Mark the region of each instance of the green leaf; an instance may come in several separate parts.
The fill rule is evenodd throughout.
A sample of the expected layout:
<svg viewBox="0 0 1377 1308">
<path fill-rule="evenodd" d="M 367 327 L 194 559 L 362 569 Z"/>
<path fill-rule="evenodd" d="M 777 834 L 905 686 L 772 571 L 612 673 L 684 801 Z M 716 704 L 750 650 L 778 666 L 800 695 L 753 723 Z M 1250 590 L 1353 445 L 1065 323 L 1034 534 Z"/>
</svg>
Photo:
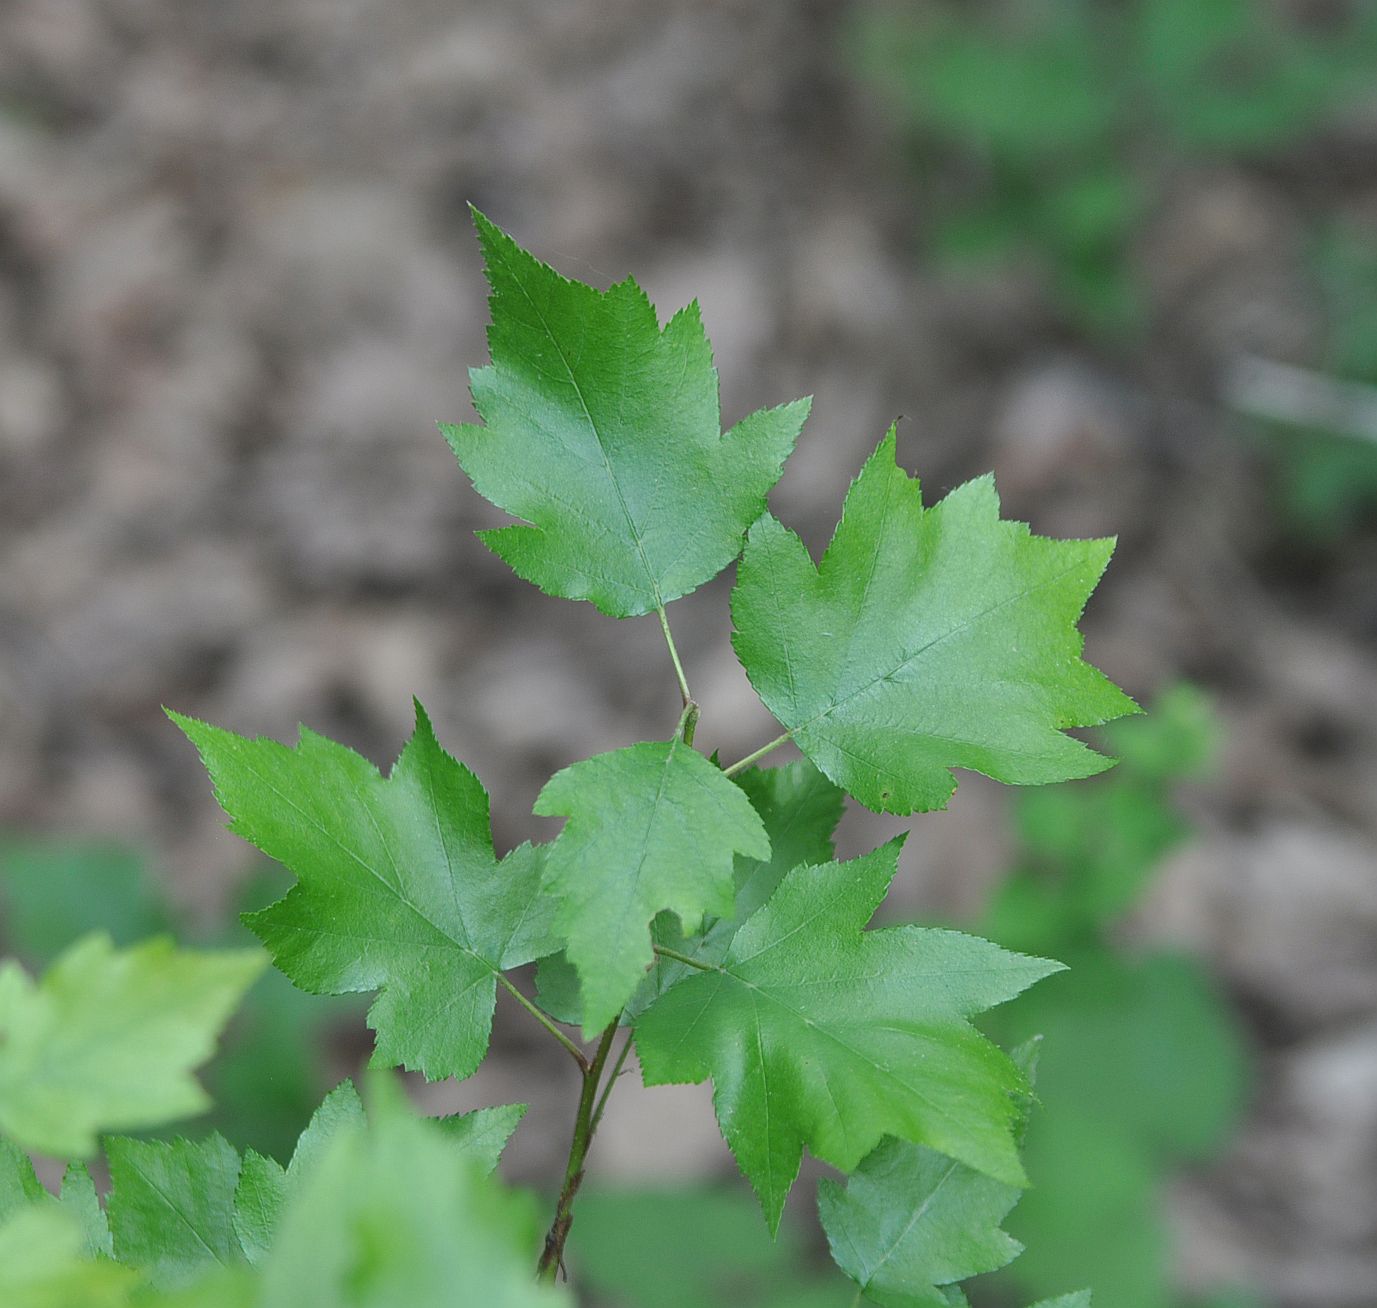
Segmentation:
<svg viewBox="0 0 1377 1308">
<path fill-rule="evenodd" d="M 265 963 L 259 951 L 192 952 L 177 950 L 169 940 L 154 940 L 129 950 L 116 950 L 105 935 L 93 935 L 78 942 L 57 960 L 37 985 L 13 962 L 0 965 L 0 1127 L 29 1148 L 57 1156 L 93 1153 L 98 1130 L 151 1127 L 203 1111 L 209 1101 L 190 1072 L 212 1054 L 217 1033 Z"/>
<path fill-rule="evenodd" d="M 536 814 L 570 819 L 546 856 L 548 890 L 561 901 L 556 921 L 567 942 L 567 954 L 580 976 L 585 1032 L 594 1034 L 617 1016 L 631 998 L 653 958 L 649 922 L 661 910 L 676 914 L 686 932 L 697 932 L 705 914 L 731 915 L 734 897 L 734 853 L 765 860 L 771 851 L 765 828 L 746 795 L 709 760 L 677 738 L 667 742 L 647 742 L 582 761 L 554 775 L 536 799 Z"/>
<path fill-rule="evenodd" d="M 65 1172 L 58 1201 L 61 1208 L 78 1222 L 83 1231 L 86 1256 L 114 1258 L 113 1240 L 106 1212 L 102 1207 L 90 1172 L 84 1163 L 74 1162 L 69 1165 Z"/>
<path fill-rule="evenodd" d="M 887 1135 L 932 1147 L 1010 1185 L 1025 1181 L 1011 1132 L 1018 1113 L 1011 1096 L 1024 1088 L 1024 1079 L 1010 1059 L 973 1030 L 968 1017 L 1011 998 L 1061 965 L 1007 953 L 984 941 L 949 931 L 907 927 L 862 932 L 897 870 L 898 841 L 851 862 L 797 867 L 738 933 L 720 964 L 677 985 L 648 1010 L 636 1027 L 636 1042 L 646 1085 L 700 1081 L 712 1076 L 719 1124 L 773 1227 L 797 1172 L 804 1144 L 819 1158 L 849 1173 Z"/>
<path fill-rule="evenodd" d="M 90 1261 L 83 1256 L 83 1233 L 79 1222 L 53 1204 L 21 1210 L 0 1225 L 0 1302 L 7 1308 L 123 1308 L 138 1280 L 136 1273 L 107 1261 Z"/>
<path fill-rule="evenodd" d="M 1056 541 L 1035 536 L 1022 524 L 999 520 L 999 501 L 988 477 L 961 486 L 932 509 L 923 508 L 918 485 L 895 464 L 895 432 L 892 428 L 847 494 L 843 515 L 821 564 L 815 568 L 801 540 L 768 515 L 752 528 L 733 595 L 734 645 L 756 691 L 802 749 L 828 776 L 872 809 L 905 814 L 944 807 L 956 787 L 950 770 L 959 766 L 1019 785 L 1058 781 L 1100 772 L 1110 763 L 1063 731 L 1136 711 L 1133 702 L 1081 658 L 1082 641 L 1075 624 L 1112 551 L 1111 541 Z"/>
<path fill-rule="evenodd" d="M 756 412 L 722 435 L 717 377 L 696 302 L 677 313 L 663 329 L 643 290 L 630 278 L 603 292 L 559 276 L 474 211 L 491 289 L 490 366 L 471 372 L 472 399 L 486 426 L 441 426 L 460 463 L 481 495 L 527 524 L 479 533 L 485 544 L 522 576 L 552 595 L 588 600 L 615 618 L 647 613 L 695 589 L 736 559 L 746 528 L 757 518 L 808 413 L 807 400 Z"/>
<path fill-rule="evenodd" d="M 483 1175 L 482 1167 L 433 1123 L 416 1120 L 384 1102 L 374 1102 L 370 1128 L 346 1126 L 331 1141 L 286 1207 L 277 1241 L 263 1268 L 263 1308 L 396 1308 L 400 1305 L 471 1304 L 491 1308 L 568 1308 L 571 1300 L 563 1289 L 536 1285 L 532 1273 L 539 1247 L 534 1206 Z"/>
<path fill-rule="evenodd" d="M 200 751 L 234 831 L 295 872 L 299 882 L 281 901 L 245 919 L 272 952 L 276 965 L 304 990 L 333 994 L 381 990 L 368 1019 L 378 1037 L 373 1064 L 419 1070 L 429 1079 L 469 1076 L 487 1052 L 499 972 L 552 952 L 558 943 L 549 931 L 549 905 L 540 892 L 540 852 L 525 844 L 499 862 L 494 856 L 487 796 L 476 776 L 442 750 L 419 703 L 416 730 L 387 779 L 355 752 L 303 728 L 295 749 L 264 739 L 249 740 L 201 722 L 171 715 Z"/>
<path fill-rule="evenodd" d="M 1021 1189 L 992 1179 L 923 1146 L 888 1138 L 860 1164 L 845 1188 L 825 1177 L 819 1184 L 819 1213 L 835 1263 L 858 1284 L 866 1298 L 887 1308 L 938 1308 L 966 1302 L 954 1283 L 1005 1266 L 1023 1247 L 999 1227 L 1022 1196 Z M 1030 1090 L 1020 1096 L 1019 1143 L 1034 1101 L 1031 1091 L 1041 1051 L 1041 1038 L 1033 1037 L 1009 1055 L 1025 1077 Z"/>
<path fill-rule="evenodd" d="M 771 852 L 767 861 L 738 854 L 735 861 L 736 898 L 733 913 L 712 923 L 702 938 L 687 938 L 671 914 L 660 914 L 651 925 L 654 943 L 688 953 L 703 961 L 720 961 L 741 923 L 768 899 L 785 874 L 801 863 L 821 863 L 833 857 L 832 835 L 841 817 L 846 796 L 805 759 L 778 768 L 748 768 L 732 779 L 744 791 L 765 827 Z M 542 1007 L 559 1020 L 576 1023 L 583 1008 L 576 973 L 563 953 L 540 961 L 539 990 Z M 633 1020 L 672 985 L 692 974 L 693 969 L 669 958 L 658 958 L 626 1007 L 625 1020 Z"/>
<path fill-rule="evenodd" d="M 804 863 L 815 864 L 830 861 L 835 853 L 832 837 L 844 809 L 845 795 L 805 759 L 780 767 L 747 769 L 733 779 L 745 791 L 765 827 L 772 851 L 767 861 L 737 856 L 735 874 L 737 889 L 733 913 L 712 923 L 701 937 L 688 938 L 669 921 L 657 918 L 654 930 L 657 945 L 667 946 L 703 964 L 721 963 L 742 924 L 770 899 L 787 873 Z M 627 1011 L 636 1016 L 668 989 L 695 973 L 695 968 L 669 957 L 660 957 Z"/>
<path fill-rule="evenodd" d="M 436 1124 L 452 1142 L 459 1146 L 463 1155 L 474 1160 L 486 1174 L 495 1170 L 506 1145 L 527 1111 L 527 1105 L 515 1104 L 489 1107 L 437 1120 Z"/>
<path fill-rule="evenodd" d="M 153 1293 L 139 1294 L 134 1308 L 261 1308 L 260 1286 L 258 1280 L 249 1269 L 242 1267 L 229 1268 L 217 1268 L 185 1286 Z"/>
<path fill-rule="evenodd" d="M 255 1266 L 260 1265 L 269 1252 L 289 1191 L 286 1170 L 275 1160 L 248 1149 L 244 1156 L 236 1188 L 232 1224 L 235 1236 L 246 1259 Z"/>
<path fill-rule="evenodd" d="M 214 1134 L 198 1144 L 182 1139 L 170 1141 L 140 1141 L 118 1137 L 106 1141 L 111 1180 L 108 1215 L 118 1261 L 145 1272 L 156 1285 L 174 1287 L 187 1284 L 213 1264 L 231 1266 L 243 1260 L 234 1228 L 234 1199 L 240 1171 L 240 1156 L 221 1136 Z"/>
<path fill-rule="evenodd" d="M 1092 1300 L 1091 1291 L 1087 1290 L 1072 1293 L 1041 1301 L 1032 1308 L 1091 1308 Z"/>
<path fill-rule="evenodd" d="M 771 845 L 769 860 L 738 857 L 736 865 L 737 894 L 733 916 L 735 923 L 743 922 L 772 897 L 786 874 L 802 863 L 819 864 L 834 858 L 833 836 L 845 808 L 845 794 L 806 759 L 772 768 L 751 767 L 743 771 L 733 779 L 744 790 L 762 820 Z"/>
<path fill-rule="evenodd" d="M 283 1208 L 305 1172 L 310 1169 L 341 1130 L 364 1124 L 366 1119 L 362 1102 L 352 1083 L 346 1080 L 326 1097 L 302 1134 L 287 1168 L 251 1150 L 246 1153 L 235 1193 L 233 1224 L 237 1239 L 249 1262 L 260 1264 L 271 1247 Z"/>
<path fill-rule="evenodd" d="M 922 1146 L 888 1138 L 863 1161 L 845 1188 L 826 1178 L 819 1183 L 819 1210 L 835 1262 L 860 1286 L 868 1299 L 887 1308 L 941 1308 L 949 1302 L 943 1286 L 1005 1266 L 1023 1247 L 999 1227 L 1021 1195 L 1020 1189 L 992 1179 Z"/>
<path fill-rule="evenodd" d="M 14 1214 L 47 1198 L 47 1193 L 38 1178 L 28 1154 L 11 1141 L 0 1135 L 0 1222 Z"/>
<path fill-rule="evenodd" d="M 301 1136 L 287 1168 L 250 1150 L 245 1156 L 236 1191 L 233 1225 L 239 1243 L 251 1264 L 261 1265 L 267 1258 L 274 1243 L 284 1210 L 340 1134 L 367 1125 L 362 1101 L 352 1083 L 346 1080 L 326 1097 Z M 434 1121 L 434 1126 L 444 1134 L 454 1155 L 471 1160 L 485 1173 L 494 1170 L 504 1146 L 526 1111 L 524 1104 L 489 1108 Z"/>
</svg>

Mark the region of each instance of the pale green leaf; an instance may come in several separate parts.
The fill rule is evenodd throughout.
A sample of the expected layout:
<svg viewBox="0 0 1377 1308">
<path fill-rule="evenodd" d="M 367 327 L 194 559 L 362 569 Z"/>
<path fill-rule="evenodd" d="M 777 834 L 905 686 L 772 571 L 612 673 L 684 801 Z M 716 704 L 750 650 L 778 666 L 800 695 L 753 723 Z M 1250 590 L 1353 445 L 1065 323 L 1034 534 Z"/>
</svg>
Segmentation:
<svg viewBox="0 0 1377 1308">
<path fill-rule="evenodd" d="M 843 516 L 820 565 L 815 566 L 801 540 L 768 515 L 751 529 L 733 597 L 734 645 L 756 691 L 801 748 L 827 775 L 871 809 L 905 814 L 944 807 L 955 787 L 951 768 L 971 769 L 1012 784 L 1043 783 L 1090 775 L 1109 763 L 1063 731 L 1136 711 L 1134 703 L 1080 657 L 1083 642 L 1075 624 L 1113 549 L 1110 541 L 1057 541 L 1032 535 L 1024 524 L 1001 520 L 993 482 L 987 477 L 958 488 L 933 508 L 923 508 L 918 486 L 896 464 L 893 428 L 847 493 Z"/>
<path fill-rule="evenodd" d="M 754 413 L 723 436 L 716 373 L 696 302 L 675 315 L 663 329 L 645 293 L 629 278 L 605 292 L 562 278 L 475 211 L 491 291 L 490 365 L 470 373 L 473 402 L 486 425 L 441 427 L 479 493 L 526 524 L 481 533 L 484 543 L 523 577 L 553 595 L 587 600 L 616 618 L 647 613 L 708 581 L 737 557 L 745 531 L 760 514 L 809 410 L 807 400 Z"/>
<path fill-rule="evenodd" d="M 245 919 L 270 949 L 277 964 L 299 987 L 319 994 L 381 991 L 368 1016 L 378 1037 L 373 1064 L 421 1070 L 428 1079 L 468 1076 L 488 1049 L 498 973 L 552 952 L 558 941 L 549 932 L 548 903 L 540 892 L 540 851 L 524 845 L 500 861 L 494 856 L 487 796 L 476 776 L 442 750 L 419 703 L 415 733 L 386 780 L 361 756 L 304 728 L 295 749 L 264 739 L 250 740 L 198 721 L 171 715 L 200 751 L 234 831 L 295 872 L 299 882 L 281 901 Z"/>
<path fill-rule="evenodd" d="M 662 910 L 676 915 L 687 932 L 697 931 L 706 913 L 725 917 L 733 913 L 735 853 L 766 860 L 771 852 L 765 828 L 746 795 L 709 760 L 677 738 L 667 742 L 646 742 L 579 762 L 552 777 L 536 800 L 536 814 L 570 819 L 546 856 L 548 889 L 561 902 L 556 920 L 581 984 L 584 1030 L 591 1035 L 616 1017 L 631 998 L 653 958 L 649 923 Z"/>
<path fill-rule="evenodd" d="M 6 1308 L 123 1308 L 138 1282 L 137 1274 L 106 1260 L 88 1260 L 84 1255 L 84 1236 L 79 1221 L 50 1203 L 18 1212 L 0 1225 L 0 1303 Z"/>
<path fill-rule="evenodd" d="M 136 1299 L 134 1308 L 261 1308 L 261 1288 L 258 1278 L 246 1267 L 217 1267 L 186 1286 L 142 1293 Z"/>
<path fill-rule="evenodd" d="M 286 1207 L 277 1241 L 263 1266 L 263 1308 L 395 1308 L 434 1304 L 469 1304 L 492 1308 L 568 1308 L 571 1301 L 564 1289 L 537 1285 L 533 1275 L 539 1240 L 534 1206 L 484 1176 L 482 1167 L 440 1128 L 375 1102 L 369 1129 L 347 1126 L 334 1136 Z"/>
<path fill-rule="evenodd" d="M 190 1072 L 211 1055 L 219 1031 L 266 961 L 258 951 L 190 952 L 161 939 L 118 951 L 105 936 L 95 934 L 80 941 L 60 957 L 36 984 L 13 962 L 0 965 L 0 1127 L 28 1147 L 52 1155 L 87 1155 L 95 1149 L 97 1131 L 150 1127 L 198 1113 L 208 1106 L 208 1099 Z"/>
<path fill-rule="evenodd" d="M 243 1258 L 234 1229 L 234 1198 L 240 1171 L 240 1155 L 221 1137 L 215 1133 L 204 1141 L 140 1141 L 117 1137 L 106 1142 L 111 1180 L 108 1214 L 117 1260 L 145 1272 L 156 1285 L 172 1287 L 188 1284 L 212 1265 L 233 1266 Z"/>
<path fill-rule="evenodd" d="M 818 1158 L 851 1172 L 885 1135 L 926 1145 L 1012 1186 L 1024 1183 L 1012 1132 L 1019 1111 L 1012 1097 L 1026 1084 L 1013 1062 L 970 1027 L 968 1017 L 1009 999 L 1060 965 L 1003 951 L 990 943 L 951 931 L 906 927 L 862 931 L 895 874 L 899 844 L 895 841 L 856 861 L 799 867 L 785 878 L 770 901 L 743 925 L 721 962 L 675 986 L 644 1014 L 636 1028 L 637 1049 L 647 1085 L 714 1079 L 718 1123 L 774 1226 L 807 1146 Z"/>
</svg>

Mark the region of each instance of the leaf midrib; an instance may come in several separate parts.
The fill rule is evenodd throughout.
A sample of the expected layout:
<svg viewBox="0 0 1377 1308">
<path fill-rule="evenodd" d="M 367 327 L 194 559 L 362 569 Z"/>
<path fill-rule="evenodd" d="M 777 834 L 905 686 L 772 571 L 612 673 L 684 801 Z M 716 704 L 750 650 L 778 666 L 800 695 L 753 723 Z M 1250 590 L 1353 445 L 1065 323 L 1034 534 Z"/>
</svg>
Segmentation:
<svg viewBox="0 0 1377 1308">
<path fill-rule="evenodd" d="M 955 626 L 930 639 L 913 652 L 903 657 L 894 667 L 876 674 L 871 680 L 836 700 L 827 707 L 790 730 L 795 733 L 801 732 L 830 716 L 879 684 L 893 677 L 939 645 L 964 633 L 1002 609 L 1029 598 L 1038 592 L 1057 583 L 1085 565 L 1085 560 L 1079 560 L 1057 573 L 1023 589 L 972 615 Z"/>
<path fill-rule="evenodd" d="M 322 836 L 355 862 L 417 919 L 460 952 L 471 957 L 488 969 L 495 977 L 500 975 L 500 969 L 470 946 L 460 941 L 441 925 L 435 922 L 403 893 L 400 883 L 395 887 L 371 864 L 343 842 L 323 824 L 245 758 L 240 765 L 303 819 Z M 443 949 L 443 945 L 409 940 L 406 945 Z M 308 885 L 297 872 L 298 884 Z M 388 941 L 395 946 L 400 942 Z M 393 984 L 390 976 L 387 984 Z"/>
<path fill-rule="evenodd" d="M 519 288 L 539 320 L 547 338 L 558 354 L 584 415 L 587 425 L 602 458 L 604 470 L 625 520 L 654 597 L 654 607 L 662 607 L 664 603 L 657 578 L 652 569 L 645 550 L 642 534 L 629 508 L 601 434 L 574 369 L 542 310 L 526 285 L 519 271 L 509 262 L 505 251 L 495 251 L 515 284 Z"/>
</svg>

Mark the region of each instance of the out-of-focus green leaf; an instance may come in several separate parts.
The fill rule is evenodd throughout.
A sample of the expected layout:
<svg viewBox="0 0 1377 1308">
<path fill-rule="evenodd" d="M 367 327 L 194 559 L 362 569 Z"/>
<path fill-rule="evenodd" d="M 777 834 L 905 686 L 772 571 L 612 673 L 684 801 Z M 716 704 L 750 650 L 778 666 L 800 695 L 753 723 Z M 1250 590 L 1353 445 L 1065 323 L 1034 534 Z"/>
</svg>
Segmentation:
<svg viewBox="0 0 1377 1308">
<path fill-rule="evenodd" d="M 1039 1075 L 1040 1111 L 1033 1116 L 1025 1144 L 1025 1164 L 1034 1184 L 1009 1221 L 1009 1229 L 1028 1249 L 1005 1275 L 1029 1293 L 1047 1292 L 1074 1274 L 1090 1282 L 1102 1300 L 1127 1308 L 1166 1308 L 1171 1302 L 1167 1239 L 1158 1211 L 1161 1180 L 1170 1166 L 1211 1156 L 1239 1119 L 1246 1085 L 1246 1064 L 1235 1025 L 1199 965 L 1162 955 L 1127 964 L 1104 953 L 1068 957 L 1069 971 L 1029 994 L 1000 1016 L 1000 1030 L 1009 1037 L 1036 1030 L 1045 1036 Z"/>
<path fill-rule="evenodd" d="M 0 1223 L 0 1302 L 7 1308 L 124 1308 L 139 1280 L 136 1273 L 105 1260 L 91 1261 L 84 1256 L 84 1236 L 79 1222 L 53 1204 L 23 1209 Z"/>
<path fill-rule="evenodd" d="M 26 1146 L 55 1155 L 86 1155 L 93 1151 L 98 1130 L 152 1127 L 203 1111 L 209 1101 L 190 1073 L 210 1056 L 220 1028 L 266 961 L 260 951 L 183 952 L 163 938 L 120 952 L 102 935 L 92 935 L 75 944 L 35 983 L 13 962 L 0 965 L 0 1127 Z"/>
<path fill-rule="evenodd" d="M 285 1208 L 277 1240 L 263 1264 L 263 1308 L 400 1308 L 412 1305 L 460 1303 L 491 1308 L 553 1308 L 571 1303 L 564 1289 L 537 1285 L 532 1274 L 539 1247 L 534 1207 L 524 1197 L 502 1189 L 441 1127 L 411 1117 L 397 1105 L 373 1103 L 369 1128 L 348 1125 L 333 1137 Z"/>
<path fill-rule="evenodd" d="M 169 917 L 140 857 L 130 850 L 109 844 L 33 838 L 0 842 L 0 902 L 6 911 L 0 917 L 0 931 L 10 951 L 37 965 L 45 964 L 80 937 L 101 930 L 121 947 L 169 930 Z"/>
</svg>

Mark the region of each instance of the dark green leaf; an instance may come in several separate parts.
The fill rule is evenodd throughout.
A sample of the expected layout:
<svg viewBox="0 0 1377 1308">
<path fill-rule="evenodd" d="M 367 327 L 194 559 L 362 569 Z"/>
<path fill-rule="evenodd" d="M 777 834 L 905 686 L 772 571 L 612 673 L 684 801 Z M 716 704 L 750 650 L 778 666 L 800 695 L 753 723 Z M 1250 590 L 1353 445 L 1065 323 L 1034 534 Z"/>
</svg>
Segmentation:
<svg viewBox="0 0 1377 1308">
<path fill-rule="evenodd" d="M 492 289 L 489 340 L 493 364 L 470 374 L 474 404 L 487 426 L 446 426 L 441 428 L 479 493 L 527 524 L 480 533 L 485 543 L 520 575 L 552 595 L 590 600 L 605 613 L 621 618 L 650 612 L 715 576 L 738 555 L 745 530 L 760 514 L 809 410 L 806 400 L 751 414 L 724 436 L 721 431 L 717 376 L 696 303 L 677 313 L 663 329 L 644 292 L 630 278 L 603 292 L 562 277 L 474 212 Z"/>
</svg>

